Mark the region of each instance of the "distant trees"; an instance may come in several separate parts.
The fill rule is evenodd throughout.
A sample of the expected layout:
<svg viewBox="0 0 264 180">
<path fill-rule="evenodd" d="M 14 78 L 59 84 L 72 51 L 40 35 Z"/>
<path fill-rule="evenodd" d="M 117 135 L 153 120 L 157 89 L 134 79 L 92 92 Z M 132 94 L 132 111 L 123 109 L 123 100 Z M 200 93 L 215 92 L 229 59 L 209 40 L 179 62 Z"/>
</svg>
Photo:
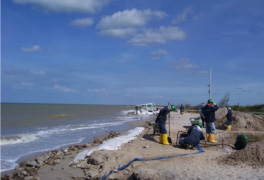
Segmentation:
<svg viewBox="0 0 264 180">
<path fill-rule="evenodd" d="M 264 112 L 264 104 L 261 104 L 259 105 L 243 106 L 236 106 L 238 105 L 232 106 L 232 108 L 234 111 L 249 112 Z"/>
</svg>

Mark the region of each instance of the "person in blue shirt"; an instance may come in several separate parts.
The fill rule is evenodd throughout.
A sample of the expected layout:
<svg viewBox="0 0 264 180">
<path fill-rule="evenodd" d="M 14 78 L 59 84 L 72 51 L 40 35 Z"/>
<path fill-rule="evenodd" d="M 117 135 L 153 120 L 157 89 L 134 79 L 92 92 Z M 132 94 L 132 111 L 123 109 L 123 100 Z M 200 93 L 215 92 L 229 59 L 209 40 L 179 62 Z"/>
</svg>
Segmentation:
<svg viewBox="0 0 264 180">
<path fill-rule="evenodd" d="M 200 122 L 196 123 L 198 124 L 194 124 L 188 129 L 187 136 L 188 137 L 183 137 L 179 139 L 179 143 L 181 147 L 182 146 L 185 147 L 190 145 L 193 146 L 197 146 L 200 142 L 200 140 L 205 140 L 205 138 L 203 134 L 203 132 L 201 128 L 202 127 L 202 123 Z"/>
<path fill-rule="evenodd" d="M 230 131 L 231 131 L 232 125 L 232 110 L 230 105 L 227 105 L 227 111 L 228 109 L 227 113 L 226 118 L 227 116 L 227 129 L 225 130 Z"/>
<path fill-rule="evenodd" d="M 158 124 L 160 132 L 160 143 L 163 144 L 168 145 L 170 144 L 167 139 L 168 139 L 168 136 L 167 131 L 165 125 L 167 118 L 168 113 L 171 111 L 176 111 L 176 106 L 174 105 L 168 105 L 170 106 L 165 106 L 164 108 L 160 110 L 155 121 L 156 124 Z"/>
</svg>

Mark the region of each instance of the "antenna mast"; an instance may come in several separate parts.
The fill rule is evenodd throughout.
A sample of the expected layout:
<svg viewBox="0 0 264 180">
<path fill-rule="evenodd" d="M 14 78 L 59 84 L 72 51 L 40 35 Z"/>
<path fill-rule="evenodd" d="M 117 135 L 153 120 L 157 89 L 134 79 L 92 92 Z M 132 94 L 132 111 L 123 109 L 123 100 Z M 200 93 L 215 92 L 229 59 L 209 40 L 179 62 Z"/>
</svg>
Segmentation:
<svg viewBox="0 0 264 180">
<path fill-rule="evenodd" d="M 212 72 L 210 67 L 210 78 L 209 76 L 210 80 L 209 78 L 210 83 L 209 81 L 210 84 L 208 85 L 209 87 L 209 99 L 211 99 L 212 89 L 212 81 L 211 83 L 212 79 Z"/>
</svg>

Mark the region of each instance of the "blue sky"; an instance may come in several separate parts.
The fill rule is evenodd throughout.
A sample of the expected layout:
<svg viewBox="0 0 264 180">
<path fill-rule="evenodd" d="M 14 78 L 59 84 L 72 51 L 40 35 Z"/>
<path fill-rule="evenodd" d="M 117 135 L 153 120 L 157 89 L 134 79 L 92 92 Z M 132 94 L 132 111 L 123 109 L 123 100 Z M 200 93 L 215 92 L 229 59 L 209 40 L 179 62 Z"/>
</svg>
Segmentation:
<svg viewBox="0 0 264 180">
<path fill-rule="evenodd" d="M 6 0 L 1 2 L 1 91 L 1 102 L 59 103 L 90 104 L 140 104 L 150 102 L 163 105 L 169 102 L 175 104 L 188 103 L 196 105 L 208 100 L 209 72 L 212 68 L 212 98 L 217 104 L 226 93 L 230 93 L 230 104 L 250 105 L 264 103 L 264 10 L 264 0 L 223 0 L 219 1 L 201 0 L 109 0 Z"/>
</svg>

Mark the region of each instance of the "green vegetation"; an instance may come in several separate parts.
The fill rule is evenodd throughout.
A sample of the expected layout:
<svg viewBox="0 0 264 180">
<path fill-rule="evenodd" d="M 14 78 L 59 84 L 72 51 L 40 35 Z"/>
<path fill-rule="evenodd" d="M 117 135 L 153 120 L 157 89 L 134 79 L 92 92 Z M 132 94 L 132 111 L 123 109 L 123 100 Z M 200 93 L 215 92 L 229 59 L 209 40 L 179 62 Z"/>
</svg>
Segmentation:
<svg viewBox="0 0 264 180">
<path fill-rule="evenodd" d="M 241 106 L 237 105 L 231 106 L 232 110 L 236 111 L 245 112 L 252 112 L 250 113 L 254 112 L 256 114 L 261 113 L 259 114 L 263 114 L 264 112 L 264 104 L 260 104 L 262 105 L 257 105 L 245 106 Z M 195 110 L 197 111 L 201 109 L 201 108 L 205 106 L 204 102 L 203 104 L 202 102 L 201 104 L 193 106 L 189 104 L 185 104 L 184 109 L 185 107 L 185 111 L 190 110 Z M 180 105 L 179 106 L 178 104 L 177 109 L 179 109 Z"/>
<path fill-rule="evenodd" d="M 246 112 L 264 112 L 264 104 L 259 105 L 245 106 L 240 106 L 236 105 L 234 106 L 230 106 L 233 108 L 231 109 L 235 111 Z"/>
</svg>

